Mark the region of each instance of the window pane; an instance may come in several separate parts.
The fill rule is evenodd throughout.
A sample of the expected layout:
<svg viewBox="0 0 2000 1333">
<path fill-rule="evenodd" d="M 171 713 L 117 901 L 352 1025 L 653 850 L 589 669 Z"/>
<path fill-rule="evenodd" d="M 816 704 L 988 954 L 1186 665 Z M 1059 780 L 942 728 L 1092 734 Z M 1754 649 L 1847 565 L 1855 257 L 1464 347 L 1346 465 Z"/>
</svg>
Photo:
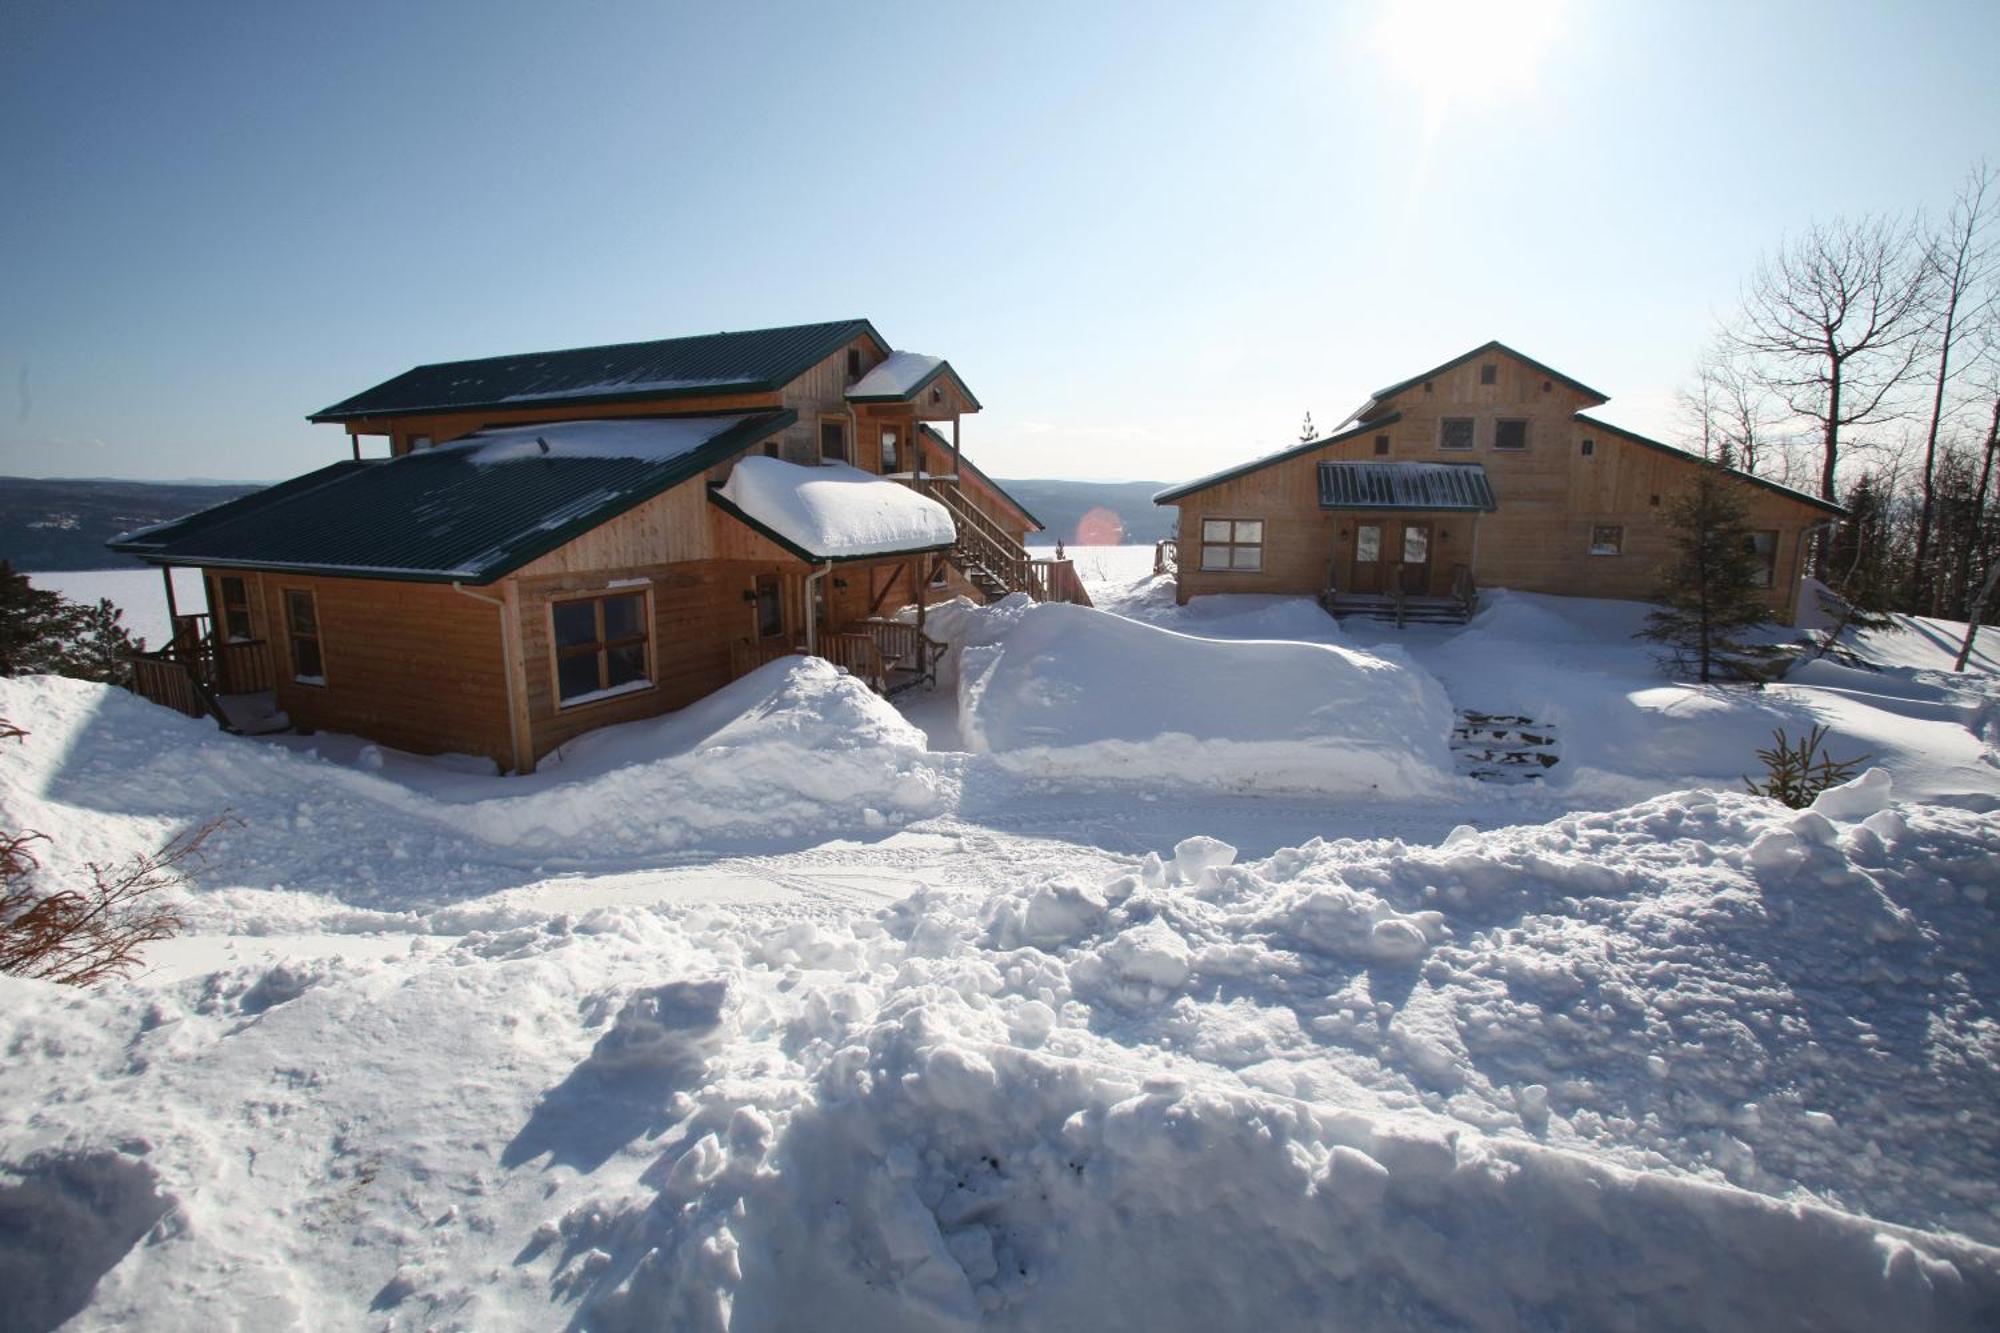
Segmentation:
<svg viewBox="0 0 2000 1333">
<path fill-rule="evenodd" d="M 1235 522 L 1235 541 L 1239 543 L 1261 543 L 1262 537 L 1262 522 L 1257 520 Z"/>
<path fill-rule="evenodd" d="M 645 646 L 641 644 L 629 644 L 607 650 L 606 657 L 609 673 L 609 685 L 613 687 L 647 679 Z"/>
<path fill-rule="evenodd" d="M 1238 546 L 1233 549 L 1232 567 L 1245 570 L 1258 570 L 1261 566 L 1261 546 Z"/>
<path fill-rule="evenodd" d="M 556 644 L 559 648 L 596 643 L 596 603 L 591 600 L 556 602 L 552 609 Z"/>
<path fill-rule="evenodd" d="M 243 578 L 230 576 L 220 579 L 223 600 L 228 604 L 237 605 L 245 604 L 247 600 L 245 585 Z"/>
<path fill-rule="evenodd" d="M 1231 526 L 1228 520 L 1217 520 L 1211 519 L 1204 521 L 1202 534 L 1204 541 L 1219 542 L 1226 542 L 1230 540 Z"/>
<path fill-rule="evenodd" d="M 1495 423 L 1495 438 L 1494 445 L 1496 449 L 1517 450 L 1526 448 L 1527 422 L 1520 420 L 1502 420 Z"/>
<path fill-rule="evenodd" d="M 1590 545 L 1590 553 L 1597 555 L 1618 555 L 1622 548 L 1622 527 L 1613 525 L 1593 526 Z"/>
<path fill-rule="evenodd" d="M 286 593 L 286 600 L 288 621 L 294 632 L 308 634 L 316 633 L 316 619 L 312 595 L 307 592 L 293 590 Z"/>
<path fill-rule="evenodd" d="M 606 642 L 642 635 L 644 631 L 644 597 L 640 593 L 604 599 L 604 631 Z"/>
<path fill-rule="evenodd" d="M 304 677 L 323 677 L 325 673 L 319 643 L 316 638 L 294 638 L 295 674 Z"/>
<path fill-rule="evenodd" d="M 1751 533 L 1751 548 L 1756 554 L 1767 557 L 1775 554 L 1778 534 L 1774 531 L 1759 531 Z"/>
<path fill-rule="evenodd" d="M 884 428 L 881 433 L 881 447 L 882 469 L 885 474 L 900 471 L 897 432 L 890 428 Z"/>
<path fill-rule="evenodd" d="M 1228 569 L 1230 560 L 1230 548 L 1225 545 L 1205 545 L 1202 549 L 1202 568 L 1207 569 Z"/>
<path fill-rule="evenodd" d="M 247 640 L 251 638 L 251 625 L 248 610 L 240 607 L 232 607 L 225 611 L 225 625 L 227 636 L 233 640 Z"/>
<path fill-rule="evenodd" d="M 843 462 L 847 461 L 847 454 L 844 424 L 839 422 L 821 422 L 821 455 L 823 459 Z"/>
<path fill-rule="evenodd" d="M 1403 562 L 1407 564 L 1422 564 L 1428 561 L 1429 528 L 1424 527 L 1410 526 L 1403 529 Z"/>
<path fill-rule="evenodd" d="M 560 697 L 565 700 L 598 689 L 598 656 L 592 653 L 583 653 L 558 659 L 558 681 Z"/>
<path fill-rule="evenodd" d="M 1473 445 L 1473 420 L 1468 418 L 1444 418 L 1441 422 L 1441 446 L 1447 449 L 1471 449 Z"/>
<path fill-rule="evenodd" d="M 1371 524 L 1363 524 L 1356 530 L 1356 562 L 1371 563 L 1379 560 L 1382 532 L 1379 525 Z"/>
<path fill-rule="evenodd" d="M 760 637 L 775 637 L 783 633 L 781 601 L 778 588 L 775 582 L 759 584 L 756 591 L 757 624 Z"/>
</svg>

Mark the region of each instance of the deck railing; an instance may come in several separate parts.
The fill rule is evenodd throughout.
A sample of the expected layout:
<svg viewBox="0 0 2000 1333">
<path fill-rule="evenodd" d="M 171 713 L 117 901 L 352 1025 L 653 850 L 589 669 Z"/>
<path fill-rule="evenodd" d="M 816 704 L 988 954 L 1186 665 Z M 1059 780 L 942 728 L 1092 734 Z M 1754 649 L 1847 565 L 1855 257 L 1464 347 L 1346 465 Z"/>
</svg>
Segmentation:
<svg viewBox="0 0 2000 1333">
<path fill-rule="evenodd" d="M 1177 574 L 1178 558 L 1178 541 L 1174 537 L 1156 541 L 1155 548 L 1153 570 L 1154 575 L 1169 574 Z"/>
<path fill-rule="evenodd" d="M 229 726 L 216 695 L 254 693 L 273 689 L 275 677 L 270 643 L 263 639 L 219 640 L 207 632 L 209 618 L 204 614 L 175 617 L 174 633 L 168 644 L 158 651 L 133 655 L 128 660 L 131 670 L 130 686 L 138 695 L 192 717 L 210 716 Z"/>
<path fill-rule="evenodd" d="M 935 684 L 937 664 L 946 647 L 921 632 L 913 623 L 875 616 L 816 636 L 816 655 L 855 676 L 880 694 L 890 693 L 892 673 L 911 672 L 912 680 Z M 803 647 L 783 638 L 760 640 L 739 639 L 731 644 L 731 677 L 738 678 L 778 658 L 806 653 Z"/>
<path fill-rule="evenodd" d="M 190 664 L 165 652 L 133 655 L 128 661 L 131 671 L 131 689 L 142 697 L 191 717 L 209 716 L 210 712 L 202 684 Z"/>
</svg>

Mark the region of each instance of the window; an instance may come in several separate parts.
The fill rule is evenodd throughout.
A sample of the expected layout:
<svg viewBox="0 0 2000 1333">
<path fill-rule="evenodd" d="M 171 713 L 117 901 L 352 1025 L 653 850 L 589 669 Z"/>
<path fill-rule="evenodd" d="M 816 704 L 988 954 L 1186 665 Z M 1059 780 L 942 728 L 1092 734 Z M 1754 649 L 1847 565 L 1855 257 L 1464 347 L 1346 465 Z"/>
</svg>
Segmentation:
<svg viewBox="0 0 2000 1333">
<path fill-rule="evenodd" d="M 757 637 L 767 639 L 783 636 L 784 628 L 779 582 L 775 575 L 761 575 L 756 578 L 754 596 Z"/>
<path fill-rule="evenodd" d="M 1385 434 L 1375 436 L 1373 451 L 1376 456 L 1386 456 L 1390 450 L 1390 437 Z"/>
<path fill-rule="evenodd" d="M 1591 529 L 1589 554 L 1593 556 L 1617 556 L 1622 554 L 1623 525 L 1594 525 Z"/>
<path fill-rule="evenodd" d="M 1775 584 L 1778 533 L 1774 530 L 1761 530 L 1748 533 L 1745 540 L 1746 549 L 1753 557 L 1755 568 L 1753 575 L 1754 586 L 1771 589 Z"/>
<path fill-rule="evenodd" d="M 1405 523 L 1402 536 L 1402 562 L 1411 565 L 1422 565 L 1429 562 L 1430 530 L 1429 524 Z"/>
<path fill-rule="evenodd" d="M 1209 571 L 1223 570 L 1245 572 L 1260 571 L 1262 566 L 1263 524 L 1261 520 L 1205 519 L 1202 526 L 1201 569 Z"/>
<path fill-rule="evenodd" d="M 1497 366 L 1493 364 L 1485 364 L 1481 366 L 1480 377 L 1480 384 L 1485 385 L 1493 385 L 1497 383 Z"/>
<path fill-rule="evenodd" d="M 1580 451 L 1582 456 L 1588 457 L 1594 455 L 1594 440 L 1586 439 L 1581 442 Z"/>
<path fill-rule="evenodd" d="M 1354 560 L 1359 563 L 1372 563 L 1380 560 L 1382 529 L 1380 524 L 1367 523 L 1358 525 L 1356 531 Z"/>
<path fill-rule="evenodd" d="M 284 594 L 287 625 L 295 680 L 300 683 L 325 686 L 326 680 L 321 641 L 317 625 L 315 596 L 310 590 L 288 589 Z"/>
<path fill-rule="evenodd" d="M 848 462 L 845 423 L 839 420 L 823 420 L 820 426 L 820 457 L 822 462 Z"/>
<path fill-rule="evenodd" d="M 551 602 L 552 632 L 558 700 L 565 707 L 617 694 L 650 686 L 648 596 L 643 592 L 631 592 Z"/>
<path fill-rule="evenodd" d="M 1493 446 L 1494 450 L 1518 451 L 1525 450 L 1528 442 L 1528 421 L 1524 419 L 1502 419 L 1495 422 Z"/>
<path fill-rule="evenodd" d="M 780 456 L 780 446 L 778 441 L 773 440 L 764 442 L 762 449 L 764 457 L 776 458 Z"/>
<path fill-rule="evenodd" d="M 1440 420 L 1440 448 L 1448 450 L 1471 450 L 1474 445 L 1474 422 L 1472 418 L 1458 417 L 1447 417 Z"/>
<path fill-rule="evenodd" d="M 898 432 L 895 427 L 885 426 L 881 429 L 880 442 L 881 470 L 885 475 L 901 471 Z"/>
<path fill-rule="evenodd" d="M 409 438 L 409 452 L 426 450 L 432 447 L 432 437 L 428 435 L 414 435 Z"/>
<path fill-rule="evenodd" d="M 862 357 L 860 349 L 850 347 L 846 353 L 847 380 L 851 384 L 862 377 Z"/>
<path fill-rule="evenodd" d="M 217 580 L 217 601 L 221 609 L 222 631 L 227 640 L 240 642 L 253 638 L 246 582 L 241 576 L 220 576 Z"/>
<path fill-rule="evenodd" d="M 941 388 L 933 387 L 930 391 L 930 402 L 936 404 L 941 403 L 943 397 Z"/>
</svg>

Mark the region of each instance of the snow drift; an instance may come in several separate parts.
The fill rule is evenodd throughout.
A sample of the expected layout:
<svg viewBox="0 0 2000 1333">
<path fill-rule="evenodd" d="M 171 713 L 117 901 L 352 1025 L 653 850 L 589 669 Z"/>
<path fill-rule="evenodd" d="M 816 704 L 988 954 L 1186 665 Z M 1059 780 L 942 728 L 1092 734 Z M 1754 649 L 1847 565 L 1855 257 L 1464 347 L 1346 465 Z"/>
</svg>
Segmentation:
<svg viewBox="0 0 2000 1333">
<path fill-rule="evenodd" d="M 47 1178 L 51 1154 L 110 1163 L 161 1200 L 74 1227 L 132 1245 L 134 1214 L 163 1220 L 106 1271 L 76 1327 L 277 1325 L 305 1315 L 339 1325 L 732 1329 L 1639 1327 L 1980 1329 L 2000 1318 L 1996 976 L 1988 886 L 2000 868 L 2000 828 L 1965 811 L 1897 805 L 1878 775 L 1803 813 L 1738 795 L 1688 791 L 1619 811 L 1412 847 L 1382 842 L 1313 843 L 1241 865 L 1228 845 L 1199 837 L 1113 877 L 1049 876 L 996 895 L 927 890 L 880 914 L 773 922 L 754 912 L 617 909 L 515 922 L 378 961 L 228 970 L 172 986 L 75 993 L 0 978 L 0 1125 L 23 1180 Z"/>
<path fill-rule="evenodd" d="M 176 830 L 227 812 L 240 822 L 211 840 L 212 862 L 240 884 L 308 889 L 381 906 L 435 901 L 507 881 L 494 867 L 613 866 L 688 848 L 767 848 L 788 839 L 879 826 L 938 809 L 944 779 L 930 763 L 922 734 L 864 685 L 819 659 L 774 661 L 678 713 L 598 730 L 567 745 L 526 778 L 471 775 L 337 737 L 296 739 L 287 744 L 227 736 L 206 720 L 190 720 L 118 689 L 54 677 L 0 679 L 0 713 L 30 729 L 0 764 L 0 804 L 22 826 L 74 830 L 49 851 L 56 871 L 88 859 L 112 861 L 158 846 Z M 330 762 L 313 748 L 339 752 L 349 762 Z"/>
<path fill-rule="evenodd" d="M 1193 783 L 1216 789 L 1408 795 L 1449 783 L 1450 707 L 1440 688 L 1420 670 L 1336 645 L 1282 641 L 1227 641 L 1194 637 L 1067 603 L 1033 603 L 1018 594 L 984 609 L 961 600 L 929 613 L 932 635 L 954 646 L 961 729 L 968 748 L 1017 771 L 1062 778 Z"/>
</svg>

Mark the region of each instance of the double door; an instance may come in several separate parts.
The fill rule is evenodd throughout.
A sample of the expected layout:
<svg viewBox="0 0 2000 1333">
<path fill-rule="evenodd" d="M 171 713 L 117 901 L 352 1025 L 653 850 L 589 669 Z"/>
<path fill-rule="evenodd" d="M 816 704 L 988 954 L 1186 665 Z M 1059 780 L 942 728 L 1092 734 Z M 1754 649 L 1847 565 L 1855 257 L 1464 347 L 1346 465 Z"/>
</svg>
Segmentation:
<svg viewBox="0 0 2000 1333">
<path fill-rule="evenodd" d="M 1352 592 L 1387 595 L 1399 592 L 1412 596 L 1427 596 L 1431 590 L 1432 556 L 1435 534 L 1433 521 L 1383 517 L 1359 520 L 1354 523 L 1350 567 L 1350 583 Z"/>
</svg>

